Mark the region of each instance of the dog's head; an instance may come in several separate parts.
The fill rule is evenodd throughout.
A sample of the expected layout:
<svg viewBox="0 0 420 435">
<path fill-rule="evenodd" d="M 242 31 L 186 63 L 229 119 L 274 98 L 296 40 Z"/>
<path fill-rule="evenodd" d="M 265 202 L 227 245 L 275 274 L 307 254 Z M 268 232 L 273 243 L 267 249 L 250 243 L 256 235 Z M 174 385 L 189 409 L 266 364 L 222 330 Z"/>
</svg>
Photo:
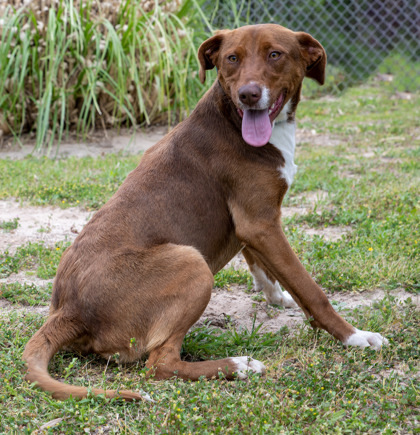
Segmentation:
<svg viewBox="0 0 420 435">
<path fill-rule="evenodd" d="M 264 146 L 270 139 L 273 123 L 289 100 L 299 93 L 303 77 L 312 78 L 322 85 L 325 78 L 326 54 L 321 44 L 307 33 L 291 31 L 279 25 L 271 24 L 245 26 L 232 31 L 228 30 L 219 31 L 200 46 L 198 53 L 200 67 L 199 78 L 204 84 L 206 71 L 216 66 L 218 71 L 218 79 L 225 92 L 232 100 L 242 118 L 242 134 L 245 141 L 254 146 Z"/>
</svg>

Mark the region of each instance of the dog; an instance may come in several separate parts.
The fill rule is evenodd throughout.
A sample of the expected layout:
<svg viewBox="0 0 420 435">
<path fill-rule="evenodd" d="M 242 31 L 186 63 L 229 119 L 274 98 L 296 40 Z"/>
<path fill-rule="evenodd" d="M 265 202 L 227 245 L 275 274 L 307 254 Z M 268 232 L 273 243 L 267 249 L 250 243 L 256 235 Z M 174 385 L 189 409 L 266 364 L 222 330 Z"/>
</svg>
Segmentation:
<svg viewBox="0 0 420 435">
<path fill-rule="evenodd" d="M 121 361 L 130 362 L 148 355 L 146 366 L 150 375 L 159 380 L 175 376 L 187 380 L 222 377 L 246 379 L 250 372 L 265 373 L 263 362 L 244 356 L 197 362 L 187 362 L 180 359 L 181 346 L 185 335 L 201 316 L 210 299 L 215 275 L 241 249 L 258 286 L 265 291 L 268 302 L 290 306 L 297 304 L 304 312 L 313 327 L 324 329 L 344 344 L 378 349 L 388 341 L 379 334 L 356 329 L 334 310 L 324 293 L 301 264 L 288 242 L 281 227 L 281 203 L 294 177 L 295 119 L 303 79 L 307 77 L 323 85 L 325 76 L 326 54 L 321 44 L 306 32 L 294 32 L 276 24 L 265 24 L 220 31 L 201 44 L 198 52 L 200 81 L 204 83 L 207 70 L 217 67 L 217 78 L 190 116 L 145 153 L 136 169 L 131 172 L 116 193 L 91 219 L 70 247 L 63 254 L 54 283 L 49 318 L 27 344 L 23 356 L 28 368 L 27 379 L 59 399 L 87 397 L 87 388 L 65 384 L 53 379 L 48 373 L 48 362 L 59 349 L 68 348 L 83 353 L 94 352 L 106 358 L 118 353 Z M 91 393 L 131 400 L 143 400 L 143 396 L 135 392 L 93 389 Z"/>
</svg>

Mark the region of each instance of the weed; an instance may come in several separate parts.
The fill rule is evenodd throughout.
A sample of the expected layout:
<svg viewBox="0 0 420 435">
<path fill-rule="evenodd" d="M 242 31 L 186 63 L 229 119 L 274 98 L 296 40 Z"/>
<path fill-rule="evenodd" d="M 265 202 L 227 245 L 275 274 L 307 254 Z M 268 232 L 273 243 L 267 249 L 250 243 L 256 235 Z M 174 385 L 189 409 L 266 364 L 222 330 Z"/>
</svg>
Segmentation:
<svg viewBox="0 0 420 435">
<path fill-rule="evenodd" d="M 215 276 L 215 287 L 224 287 L 231 284 L 246 284 L 248 287 L 248 289 L 251 289 L 253 284 L 252 276 L 250 274 L 247 270 L 239 269 L 235 269 L 232 267 L 228 268 L 225 268 L 219 271 Z"/>
<path fill-rule="evenodd" d="M 378 303 L 374 310 L 364 309 L 348 312 L 357 327 L 370 327 L 382 329 L 390 340 L 390 345 L 379 352 L 359 348 L 346 349 L 325 333 L 312 331 L 306 326 L 299 327 L 292 336 L 284 331 L 262 335 L 257 325 L 253 331 L 231 329 L 222 331 L 206 326 L 193 330 L 187 335 L 183 349 L 183 357 L 193 361 L 245 354 L 262 359 L 269 369 L 266 377 L 252 376 L 246 381 L 207 381 L 203 379 L 194 383 L 174 379 L 158 382 L 147 380 L 142 363 L 123 365 L 105 361 L 93 356 L 82 357 L 60 351 L 50 363 L 50 371 L 53 377 L 70 383 L 89 387 L 128 388 L 145 391 L 154 399 L 154 403 L 127 403 L 95 397 L 76 401 L 72 399 L 62 402 L 53 401 L 48 394 L 34 389 L 23 380 L 24 367 L 20 356 L 29 337 L 41 326 L 42 318 L 35 314 L 14 313 L 0 320 L 0 394 L 1 430 L 5 432 L 31 432 L 43 424 L 62 417 L 57 426 L 50 430 L 65 432 L 104 431 L 108 428 L 126 432 L 192 433 L 241 432 L 255 433 L 308 432 L 321 433 L 371 431 L 385 433 L 401 432 L 412 433 L 416 427 L 416 410 L 418 406 L 417 383 L 418 370 L 416 350 L 419 344 L 419 319 L 414 306 L 409 301 L 401 305 L 392 298 L 388 297 Z"/>
<path fill-rule="evenodd" d="M 38 286 L 32 283 L 20 283 L 16 282 L 11 284 L 0 283 L 0 297 L 8 300 L 13 303 L 18 303 L 24 305 L 48 305 L 51 299 L 52 283 L 50 283 L 45 287 Z"/>
<path fill-rule="evenodd" d="M 56 270 L 62 254 L 69 245 L 68 242 L 57 242 L 54 247 L 48 247 L 41 243 L 29 243 L 18 248 L 14 254 L 10 254 L 8 250 L 0 254 L 0 277 L 6 277 L 23 270 L 28 270 L 35 269 L 38 277 L 44 279 L 54 278 Z"/>
<path fill-rule="evenodd" d="M 7 221 L 1 221 L 0 224 L 0 229 L 1 229 L 5 232 L 9 232 L 12 230 L 17 229 L 17 228 L 19 224 L 19 218 L 14 218 L 14 219 Z"/>
</svg>

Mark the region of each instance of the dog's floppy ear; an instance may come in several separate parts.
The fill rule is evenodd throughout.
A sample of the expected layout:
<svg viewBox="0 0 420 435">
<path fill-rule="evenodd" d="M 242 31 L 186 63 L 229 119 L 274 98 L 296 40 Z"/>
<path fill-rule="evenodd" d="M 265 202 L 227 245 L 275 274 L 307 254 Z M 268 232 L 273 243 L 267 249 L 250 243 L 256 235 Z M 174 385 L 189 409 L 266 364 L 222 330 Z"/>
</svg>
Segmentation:
<svg viewBox="0 0 420 435">
<path fill-rule="evenodd" d="M 198 53 L 198 57 L 200 64 L 199 76 L 201 83 L 205 83 L 206 70 L 213 69 L 216 64 L 216 60 L 219 50 L 224 38 L 224 34 L 229 31 L 219 31 L 212 37 L 203 42 L 199 48 Z"/>
<path fill-rule="evenodd" d="M 325 71 L 327 56 L 325 51 L 321 44 L 309 34 L 302 32 L 296 32 L 295 34 L 300 45 L 303 58 L 306 63 L 306 71 L 305 76 L 315 80 L 321 85 L 323 85 L 325 80 Z"/>
</svg>

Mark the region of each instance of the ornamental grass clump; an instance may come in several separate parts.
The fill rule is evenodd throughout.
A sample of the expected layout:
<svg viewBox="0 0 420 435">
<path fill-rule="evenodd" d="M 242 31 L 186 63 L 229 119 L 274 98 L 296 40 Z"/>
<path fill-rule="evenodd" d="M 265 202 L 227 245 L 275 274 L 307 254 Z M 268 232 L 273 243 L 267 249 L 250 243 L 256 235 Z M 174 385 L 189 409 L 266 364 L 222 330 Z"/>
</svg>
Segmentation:
<svg viewBox="0 0 420 435">
<path fill-rule="evenodd" d="M 0 136 L 11 133 L 17 137 L 25 131 L 36 131 L 36 148 L 51 147 L 54 137 L 60 141 L 65 133 L 71 130 L 83 135 L 95 128 L 106 128 L 156 123 L 174 123 L 187 115 L 203 89 L 195 73 L 188 72 L 197 70 L 195 34 L 190 24 L 196 10 L 196 3 L 173 1 L 116 0 L 105 2 L 98 0 L 14 0 L 0 7 L 0 118 Z"/>
</svg>

